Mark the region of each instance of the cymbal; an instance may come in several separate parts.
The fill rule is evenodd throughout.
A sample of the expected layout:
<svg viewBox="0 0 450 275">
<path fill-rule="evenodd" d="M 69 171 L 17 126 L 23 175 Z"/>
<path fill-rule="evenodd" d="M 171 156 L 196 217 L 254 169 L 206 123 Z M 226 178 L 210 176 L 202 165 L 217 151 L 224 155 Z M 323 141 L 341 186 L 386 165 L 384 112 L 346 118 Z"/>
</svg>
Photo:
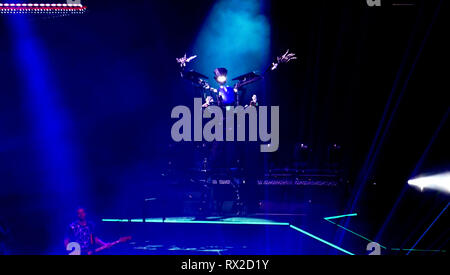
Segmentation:
<svg viewBox="0 0 450 275">
<path fill-rule="evenodd" d="M 260 79 L 258 78 L 262 77 L 254 72 L 250 72 L 250 73 L 245 74 L 237 77 L 232 80 L 235 81 L 239 81 L 243 82 L 250 81 L 256 79 Z"/>
</svg>

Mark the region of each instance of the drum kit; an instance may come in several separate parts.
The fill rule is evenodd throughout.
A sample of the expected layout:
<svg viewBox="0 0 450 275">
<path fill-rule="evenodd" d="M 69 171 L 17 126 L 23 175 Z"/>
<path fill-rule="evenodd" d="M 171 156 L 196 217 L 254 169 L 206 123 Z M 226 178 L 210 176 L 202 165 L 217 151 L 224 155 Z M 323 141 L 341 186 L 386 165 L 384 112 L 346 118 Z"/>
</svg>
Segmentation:
<svg viewBox="0 0 450 275">
<path fill-rule="evenodd" d="M 182 78 L 192 83 L 196 87 L 200 89 L 203 99 L 206 103 L 202 107 L 217 106 L 223 108 L 239 106 L 241 100 L 244 96 L 245 92 L 244 88 L 263 79 L 268 72 L 276 70 L 279 65 L 297 59 L 294 53 L 289 53 L 289 49 L 285 54 L 277 57 L 276 61 L 271 64 L 263 74 L 259 74 L 253 71 L 237 77 L 233 78 L 234 86 L 228 86 L 227 83 L 228 70 L 225 68 L 218 68 L 214 70 L 214 78 L 219 88 L 212 87 L 208 82 L 209 77 L 193 70 L 186 69 L 188 63 L 197 58 L 196 55 L 189 57 L 185 54 L 183 57 L 175 59 L 181 68 L 180 74 Z M 238 213 L 243 213 L 245 208 L 241 196 L 241 182 L 245 182 L 240 175 L 236 175 L 230 178 L 217 175 L 208 169 L 208 158 L 205 158 L 201 169 L 195 169 L 200 173 L 194 176 L 204 187 L 204 198 L 210 198 L 203 200 L 206 202 L 211 200 L 213 195 L 209 194 L 211 190 L 214 180 L 218 182 L 230 182 L 235 192 L 234 201 L 235 206 Z M 253 95 L 250 102 L 247 106 L 258 106 L 257 96 Z M 230 175 L 230 171 L 224 174 Z M 206 209 L 209 207 L 201 207 Z"/>
<path fill-rule="evenodd" d="M 203 97 L 206 102 L 204 106 L 205 107 L 212 105 L 216 105 L 221 107 L 232 106 L 238 106 L 241 97 L 243 93 L 243 88 L 260 80 L 263 79 L 266 73 L 277 69 L 280 64 L 287 63 L 297 58 L 294 53 L 290 53 L 288 49 L 285 54 L 277 57 L 276 61 L 272 63 L 262 75 L 258 74 L 255 72 L 250 72 L 232 79 L 232 80 L 237 82 L 232 86 L 226 86 L 228 70 L 225 68 L 218 68 L 214 70 L 214 80 L 220 85 L 218 89 L 212 87 L 207 81 L 209 78 L 201 73 L 191 70 L 186 71 L 187 64 L 198 57 L 196 55 L 189 57 L 185 54 L 183 57 L 175 59 L 180 66 L 181 70 L 181 77 L 191 82 L 195 85 L 203 90 Z"/>
<path fill-rule="evenodd" d="M 226 82 L 218 82 L 222 78 L 216 77 L 215 78 L 219 85 L 219 88 L 213 88 L 207 81 L 209 78 L 206 76 L 193 70 L 189 70 L 181 73 L 182 78 L 189 81 L 202 90 L 202 96 L 206 102 L 205 106 L 213 105 L 222 107 L 231 106 L 238 106 L 241 100 L 243 93 L 243 88 L 262 79 L 263 77 L 255 72 L 251 72 L 237 77 L 231 80 L 237 82 L 232 86 L 227 86 Z"/>
</svg>

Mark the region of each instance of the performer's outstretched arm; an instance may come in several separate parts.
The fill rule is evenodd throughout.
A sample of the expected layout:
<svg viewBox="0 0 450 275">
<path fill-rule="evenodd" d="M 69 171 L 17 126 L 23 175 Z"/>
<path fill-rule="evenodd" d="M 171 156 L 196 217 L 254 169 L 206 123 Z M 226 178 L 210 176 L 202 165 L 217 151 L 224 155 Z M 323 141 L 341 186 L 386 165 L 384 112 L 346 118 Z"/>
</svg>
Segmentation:
<svg viewBox="0 0 450 275">
<path fill-rule="evenodd" d="M 211 87 L 207 81 L 200 78 L 199 76 L 203 76 L 201 74 L 195 73 L 198 75 L 191 76 L 193 75 L 191 74 L 196 72 L 186 72 L 187 63 L 188 63 L 197 58 L 197 55 L 192 56 L 188 58 L 186 53 L 184 56 L 180 58 L 176 58 L 177 63 L 180 65 L 180 74 L 182 78 L 187 78 L 195 84 L 207 91 L 217 93 L 217 90 Z M 188 78 L 193 77 L 190 79 Z"/>
<path fill-rule="evenodd" d="M 192 56 L 188 58 L 186 53 L 184 56 L 180 58 L 176 58 L 177 63 L 179 64 L 183 71 L 184 69 L 187 65 L 187 63 L 188 63 L 194 59 L 197 58 L 197 55 Z"/>
<path fill-rule="evenodd" d="M 296 60 L 297 58 L 294 53 L 289 53 L 289 50 L 287 50 L 286 53 L 278 57 L 277 57 L 276 61 L 271 64 L 264 72 L 262 75 L 256 75 L 253 77 L 241 81 L 235 85 L 235 89 L 239 89 L 245 86 L 258 81 L 265 78 L 268 72 L 275 71 L 278 67 L 280 64 L 284 64 L 287 63 L 292 60 Z"/>
</svg>

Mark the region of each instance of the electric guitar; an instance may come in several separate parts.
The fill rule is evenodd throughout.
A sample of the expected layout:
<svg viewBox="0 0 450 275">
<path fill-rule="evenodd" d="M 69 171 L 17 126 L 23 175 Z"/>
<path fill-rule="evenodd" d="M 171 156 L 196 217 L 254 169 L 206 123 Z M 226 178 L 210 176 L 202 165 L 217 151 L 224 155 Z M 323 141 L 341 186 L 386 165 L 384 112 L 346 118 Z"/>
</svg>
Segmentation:
<svg viewBox="0 0 450 275">
<path fill-rule="evenodd" d="M 116 241 L 108 245 L 103 246 L 96 249 L 92 252 L 89 252 L 88 255 L 91 255 L 95 253 L 98 253 L 104 250 L 109 249 L 121 243 L 124 243 L 129 241 L 133 238 L 130 236 L 126 237 L 123 237 Z M 70 256 L 71 255 L 81 255 L 81 248 L 79 243 L 73 242 L 71 244 L 70 242 L 66 248 L 66 249 Z"/>
<path fill-rule="evenodd" d="M 133 238 L 130 236 L 126 236 L 128 237 L 122 237 L 118 240 L 108 245 L 103 246 L 96 249 L 95 248 L 95 253 L 98 253 L 104 250 L 112 248 L 112 247 L 122 243 L 125 243 L 131 240 Z"/>
</svg>

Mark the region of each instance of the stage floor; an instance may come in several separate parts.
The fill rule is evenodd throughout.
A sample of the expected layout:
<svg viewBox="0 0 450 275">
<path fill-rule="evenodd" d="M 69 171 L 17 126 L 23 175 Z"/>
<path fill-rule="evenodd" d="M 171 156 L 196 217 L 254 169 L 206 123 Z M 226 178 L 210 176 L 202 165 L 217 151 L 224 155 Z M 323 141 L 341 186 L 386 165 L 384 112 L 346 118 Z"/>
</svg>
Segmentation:
<svg viewBox="0 0 450 275">
<path fill-rule="evenodd" d="M 336 228 L 323 222 L 321 226 L 328 227 L 328 232 L 322 231 L 320 233 L 312 231 L 309 226 L 300 226 L 305 217 L 301 215 L 272 215 L 265 217 L 261 215 L 254 215 L 249 217 L 208 217 L 204 218 L 184 217 L 154 218 L 144 219 L 102 219 L 101 230 L 109 240 L 123 236 L 132 236 L 133 240 L 109 251 L 105 254 L 158 255 L 331 255 L 352 255 L 357 253 L 332 243 L 332 237 Z M 357 249 L 359 254 L 361 249 Z"/>
<path fill-rule="evenodd" d="M 367 235 L 367 221 L 357 213 L 324 217 L 320 216 L 281 214 L 265 214 L 252 215 L 244 217 L 179 217 L 136 219 L 103 219 L 99 230 L 107 240 L 114 240 L 123 236 L 132 236 L 134 240 L 104 252 L 104 254 L 123 255 L 368 255 L 368 245 L 373 242 Z M 384 243 L 380 245 L 381 255 L 400 255 L 411 251 L 407 249 L 392 247 L 388 244 Z M 410 252 L 421 255 L 448 254 L 443 250 L 431 250 L 415 249 Z M 341 225 L 344 218 L 349 218 L 353 221 L 348 228 Z"/>
</svg>

